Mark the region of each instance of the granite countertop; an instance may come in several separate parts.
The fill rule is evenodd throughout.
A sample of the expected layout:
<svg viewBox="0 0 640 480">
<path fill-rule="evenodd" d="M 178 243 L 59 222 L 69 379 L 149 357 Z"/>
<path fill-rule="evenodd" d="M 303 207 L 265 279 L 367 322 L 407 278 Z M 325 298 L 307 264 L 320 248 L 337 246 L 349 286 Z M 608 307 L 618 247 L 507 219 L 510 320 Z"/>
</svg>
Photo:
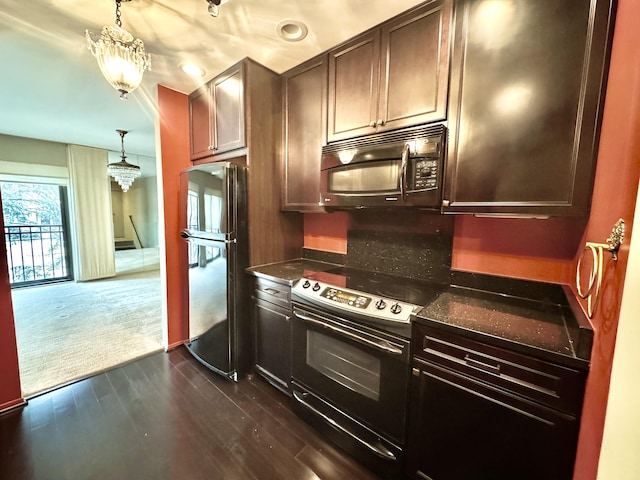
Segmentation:
<svg viewBox="0 0 640 480">
<path fill-rule="evenodd" d="M 555 297 L 539 300 L 523 298 L 530 287 L 530 283 L 524 282 L 525 289 L 514 289 L 512 280 L 498 285 L 497 291 L 482 290 L 482 286 L 492 283 L 495 279 L 488 276 L 481 276 L 478 285 L 470 286 L 449 285 L 431 302 L 416 314 L 415 321 L 439 328 L 495 346 L 527 354 L 573 368 L 588 369 L 593 335 L 590 325 L 584 318 L 574 314 L 575 308 Z M 292 286 L 300 277 L 337 268 L 338 264 L 302 258 L 251 267 L 245 271 L 252 275 Z"/>
<path fill-rule="evenodd" d="M 451 286 L 417 314 L 417 321 L 436 327 L 445 328 L 452 332 L 500 347 L 506 348 L 572 367 L 583 369 L 588 368 L 590 348 L 591 332 L 580 327 L 568 305 L 547 303 L 463 287 Z"/>
<path fill-rule="evenodd" d="M 255 276 L 265 278 L 270 280 L 282 282 L 292 285 L 300 278 L 311 273 L 324 271 L 335 268 L 339 265 L 308 259 L 301 258 L 246 268 L 246 272 Z"/>
</svg>

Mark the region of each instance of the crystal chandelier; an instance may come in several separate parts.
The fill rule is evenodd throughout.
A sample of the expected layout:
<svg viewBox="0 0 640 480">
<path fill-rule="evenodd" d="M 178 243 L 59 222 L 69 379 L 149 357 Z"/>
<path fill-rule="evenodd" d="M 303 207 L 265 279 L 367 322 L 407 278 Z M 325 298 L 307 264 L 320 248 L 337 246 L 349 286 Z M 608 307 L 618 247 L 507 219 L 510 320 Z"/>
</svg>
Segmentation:
<svg viewBox="0 0 640 480">
<path fill-rule="evenodd" d="M 136 89 L 141 83 L 144 71 L 151 68 L 151 56 L 145 53 L 143 41 L 136 39 L 130 33 L 122 28 L 120 8 L 122 2 L 131 0 L 116 0 L 116 25 L 104 26 L 99 36 L 86 30 L 85 35 L 87 39 L 88 48 L 97 59 L 100 70 L 106 79 L 114 88 L 120 92 L 120 98 L 125 100 L 128 93 Z"/>
<path fill-rule="evenodd" d="M 126 159 L 124 147 L 124 137 L 128 132 L 124 130 L 116 130 L 119 134 L 121 138 L 121 161 L 119 162 L 109 164 L 107 168 L 107 174 L 113 177 L 121 187 L 123 192 L 127 192 L 129 188 L 136 178 L 140 177 L 141 173 L 140 167 L 126 162 Z"/>
</svg>

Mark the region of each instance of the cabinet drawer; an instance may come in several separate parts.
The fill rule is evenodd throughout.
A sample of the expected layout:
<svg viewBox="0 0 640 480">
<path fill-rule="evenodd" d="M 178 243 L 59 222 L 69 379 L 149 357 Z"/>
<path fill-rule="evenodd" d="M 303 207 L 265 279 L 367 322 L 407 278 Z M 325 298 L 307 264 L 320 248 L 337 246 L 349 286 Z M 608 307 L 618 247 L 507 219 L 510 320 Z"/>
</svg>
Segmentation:
<svg viewBox="0 0 640 480">
<path fill-rule="evenodd" d="M 291 289 L 288 285 L 284 285 L 279 283 L 263 279 L 257 279 L 255 285 L 255 294 L 256 298 L 282 306 L 290 310 L 290 295 Z"/>
<path fill-rule="evenodd" d="M 539 402 L 545 405 L 579 416 L 581 408 L 586 377 L 582 372 L 518 353 L 484 344 L 476 341 L 421 325 L 416 325 L 413 344 L 413 354 L 417 357 L 504 389 Z"/>
</svg>

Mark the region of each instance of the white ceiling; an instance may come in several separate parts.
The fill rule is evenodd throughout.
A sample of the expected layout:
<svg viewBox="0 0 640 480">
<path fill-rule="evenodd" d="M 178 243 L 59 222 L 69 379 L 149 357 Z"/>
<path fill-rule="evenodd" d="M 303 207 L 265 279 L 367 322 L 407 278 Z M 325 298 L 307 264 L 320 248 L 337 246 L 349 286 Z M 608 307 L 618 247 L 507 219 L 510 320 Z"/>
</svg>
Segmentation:
<svg viewBox="0 0 640 480">
<path fill-rule="evenodd" d="M 183 93 L 189 93 L 242 58 L 249 57 L 280 73 L 325 50 L 417 4 L 423 0 L 234 0 L 220 6 L 220 15 L 214 18 L 207 14 L 207 0 L 134 0 L 121 4 L 122 27 L 144 41 L 146 50 L 152 57 L 152 70 L 146 72 L 141 86 L 124 102 L 102 76 L 95 59 L 88 50 L 84 34 L 86 28 L 98 34 L 103 25 L 115 24 L 115 0 L 2 0 L 0 16 L 0 133 L 38 139 L 89 146 L 120 151 L 120 141 L 116 128 L 131 132 L 124 138 L 127 154 L 155 156 L 156 85 L 160 84 Z M 283 41 L 276 33 L 276 26 L 283 18 L 305 22 L 309 30 L 307 38 L 297 43 Z M 206 70 L 205 77 L 193 79 L 179 70 L 178 64 L 186 61 L 197 63 Z"/>
</svg>

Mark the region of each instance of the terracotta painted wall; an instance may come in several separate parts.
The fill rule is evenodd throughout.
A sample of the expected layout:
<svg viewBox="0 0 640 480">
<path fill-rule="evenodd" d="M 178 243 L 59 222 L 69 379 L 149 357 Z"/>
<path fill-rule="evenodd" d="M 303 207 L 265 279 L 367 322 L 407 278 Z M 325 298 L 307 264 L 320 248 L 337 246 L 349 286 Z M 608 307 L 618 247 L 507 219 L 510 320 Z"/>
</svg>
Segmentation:
<svg viewBox="0 0 640 480">
<path fill-rule="evenodd" d="M 21 392 L 18 363 L 18 358 L 10 284 L 8 272 L 6 246 L 4 240 L 0 242 L 0 411 L 10 408 L 23 402 Z M 0 231 L 4 231 L 4 226 L 0 199 Z"/>
<path fill-rule="evenodd" d="M 349 218 L 347 213 L 341 212 L 329 214 L 320 213 L 318 214 L 308 214 L 304 215 L 304 247 L 311 249 L 343 254 L 347 254 L 347 235 Z"/>
<path fill-rule="evenodd" d="M 594 344 L 583 412 L 574 480 L 591 480 L 596 478 L 606 411 L 613 357 L 624 282 L 628 262 L 629 246 L 640 172 L 640 47 L 640 32 L 637 21 L 640 17 L 640 3 L 636 0 L 619 0 L 606 102 L 605 106 L 592 208 L 584 240 L 601 243 L 609 236 L 613 225 L 620 217 L 626 221 L 626 236 L 617 262 L 605 262 L 605 271 L 599 305 L 592 320 L 595 333 Z M 638 452 L 639 444 L 631 448 Z"/>
<path fill-rule="evenodd" d="M 543 220 L 479 218 L 468 215 L 456 215 L 453 219 L 455 225 L 452 256 L 452 269 L 458 270 L 569 285 L 575 277 L 575 256 L 581 245 L 586 223 L 585 219 L 552 218 Z M 434 214 L 410 212 L 378 213 L 364 211 L 353 214 L 345 212 L 337 212 L 329 214 L 304 214 L 304 248 L 340 253 L 347 253 L 347 234 L 350 228 L 366 228 L 389 231 L 431 232 L 432 224 L 429 220 Z M 379 222 L 372 221 L 378 216 Z"/>
<path fill-rule="evenodd" d="M 575 251 L 580 247 L 586 221 L 582 219 L 552 218 L 539 220 L 531 219 L 513 219 L 479 218 L 468 215 L 458 215 L 455 220 L 455 231 L 452 256 L 452 269 L 457 270 L 562 284 L 570 284 L 575 275 L 574 264 Z"/>
<path fill-rule="evenodd" d="M 187 96 L 162 86 L 158 86 L 159 132 L 160 151 L 162 167 L 162 175 L 166 257 L 166 276 L 168 347 L 172 348 L 188 340 L 187 302 L 188 294 L 186 287 L 188 281 L 186 269 L 180 259 L 186 257 L 186 244 L 179 236 L 180 224 L 186 224 L 180 204 L 180 194 L 179 175 L 180 171 L 191 166 L 189 155 L 190 148 L 189 129 L 189 108 Z"/>
</svg>

